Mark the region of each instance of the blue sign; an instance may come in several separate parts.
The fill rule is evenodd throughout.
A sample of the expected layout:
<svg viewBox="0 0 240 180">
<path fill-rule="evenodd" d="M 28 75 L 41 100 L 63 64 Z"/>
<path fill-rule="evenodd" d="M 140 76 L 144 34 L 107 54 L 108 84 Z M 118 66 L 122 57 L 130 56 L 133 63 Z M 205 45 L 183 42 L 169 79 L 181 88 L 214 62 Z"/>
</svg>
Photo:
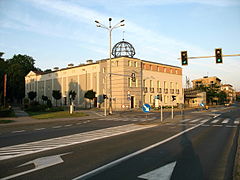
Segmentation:
<svg viewBox="0 0 240 180">
<path fill-rule="evenodd" d="M 149 104 L 144 104 L 142 107 L 143 112 L 147 113 L 150 112 L 151 107 L 150 106 Z"/>
</svg>

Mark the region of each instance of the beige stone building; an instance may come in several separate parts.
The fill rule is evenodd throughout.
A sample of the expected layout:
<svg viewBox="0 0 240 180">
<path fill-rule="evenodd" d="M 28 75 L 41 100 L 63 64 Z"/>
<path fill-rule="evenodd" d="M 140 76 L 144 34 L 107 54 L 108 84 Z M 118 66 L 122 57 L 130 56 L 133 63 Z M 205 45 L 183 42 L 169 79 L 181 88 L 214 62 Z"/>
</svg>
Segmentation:
<svg viewBox="0 0 240 180">
<path fill-rule="evenodd" d="M 183 103 L 182 80 L 182 69 L 179 67 L 128 57 L 119 57 L 111 59 L 112 79 L 112 104 L 113 110 L 122 110 L 132 108 L 137 108 L 141 106 L 141 102 L 153 105 L 158 106 L 162 103 L 163 106 L 177 105 L 179 103 Z M 44 95 L 53 100 L 52 94 L 52 90 L 60 90 L 62 94 L 61 105 L 68 105 L 69 103 L 68 93 L 72 90 L 76 92 L 76 97 L 73 103 L 77 106 L 82 107 L 89 103 L 84 97 L 85 92 L 88 90 L 92 90 L 96 92 L 96 98 L 93 103 L 93 104 L 104 107 L 104 103 L 102 103 L 102 95 L 105 94 L 109 97 L 110 91 L 109 73 L 110 65 L 110 59 L 105 59 L 94 62 L 90 60 L 87 63 L 76 66 L 71 65 L 66 68 L 60 69 L 56 68 L 53 72 L 45 73 L 33 72 L 32 70 L 25 78 L 26 97 L 29 91 L 33 91 L 37 92 L 37 99 L 40 103 L 42 95 Z M 162 102 L 154 97 L 161 94 L 162 98 Z M 130 78 L 133 72 L 135 76 L 135 82 Z M 172 96 L 176 96 L 176 100 L 172 102 Z"/>
<path fill-rule="evenodd" d="M 236 99 L 236 91 L 234 90 L 232 85 L 228 84 L 224 84 L 222 85 L 221 86 L 221 90 L 225 92 L 227 95 L 227 100 L 229 103 L 233 103 Z"/>
<path fill-rule="evenodd" d="M 205 76 L 203 78 L 192 80 L 193 86 L 194 89 L 199 86 L 202 85 L 206 86 L 210 86 L 214 84 L 218 85 L 216 86 L 221 86 L 221 80 L 215 76 L 211 77 Z"/>
</svg>

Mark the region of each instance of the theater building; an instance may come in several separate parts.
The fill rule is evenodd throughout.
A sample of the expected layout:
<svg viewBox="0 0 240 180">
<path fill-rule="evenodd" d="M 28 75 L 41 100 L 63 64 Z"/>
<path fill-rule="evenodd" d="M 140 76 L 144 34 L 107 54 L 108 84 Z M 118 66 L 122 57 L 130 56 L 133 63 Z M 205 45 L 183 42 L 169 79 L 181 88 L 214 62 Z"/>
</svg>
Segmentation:
<svg viewBox="0 0 240 180">
<path fill-rule="evenodd" d="M 61 69 L 55 68 L 54 71 L 48 73 L 36 72 L 31 71 L 25 78 L 26 98 L 28 92 L 33 91 L 37 92 L 37 96 L 36 100 L 40 102 L 42 101 L 41 96 L 46 96 L 53 101 L 52 92 L 54 90 L 59 90 L 62 94 L 61 105 L 69 105 L 69 91 L 76 91 L 76 97 L 74 101 L 74 104 L 79 107 L 84 107 L 89 106 L 89 101 L 83 96 L 88 90 L 92 90 L 96 92 L 96 97 L 91 104 L 102 108 L 104 107 L 103 96 L 105 94 L 110 97 L 110 90 L 112 90 L 112 104 L 113 110 L 121 110 L 141 107 L 141 103 L 147 103 L 153 106 L 167 106 L 176 105 L 183 102 L 182 81 L 182 68 L 175 66 L 134 58 L 133 56 L 135 52 L 131 44 L 123 40 L 115 45 L 113 49 L 113 54 L 114 58 L 95 61 L 89 60 L 85 64 L 81 64 L 77 66 L 70 64 L 65 68 Z M 110 87 L 110 80 L 109 76 L 110 72 L 110 63 L 111 65 L 111 78 L 112 84 Z M 121 48 L 119 52 L 119 46 L 129 46 L 126 48 Z M 106 100 L 108 107 L 109 98 Z M 156 99 L 157 95 L 159 95 L 160 99 Z M 173 95 L 177 99 L 173 101 Z M 128 48 L 127 51 L 122 50 Z"/>
</svg>

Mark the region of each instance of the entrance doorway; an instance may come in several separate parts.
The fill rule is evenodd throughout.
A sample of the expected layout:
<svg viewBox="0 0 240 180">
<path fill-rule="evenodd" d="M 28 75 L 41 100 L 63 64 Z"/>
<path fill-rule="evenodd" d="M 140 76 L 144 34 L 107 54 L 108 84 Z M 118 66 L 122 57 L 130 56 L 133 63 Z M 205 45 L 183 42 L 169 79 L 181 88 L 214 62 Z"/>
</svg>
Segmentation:
<svg viewBox="0 0 240 180">
<path fill-rule="evenodd" d="M 134 108 L 134 104 L 135 104 L 134 100 L 134 96 L 131 96 L 131 101 L 130 108 Z"/>
</svg>

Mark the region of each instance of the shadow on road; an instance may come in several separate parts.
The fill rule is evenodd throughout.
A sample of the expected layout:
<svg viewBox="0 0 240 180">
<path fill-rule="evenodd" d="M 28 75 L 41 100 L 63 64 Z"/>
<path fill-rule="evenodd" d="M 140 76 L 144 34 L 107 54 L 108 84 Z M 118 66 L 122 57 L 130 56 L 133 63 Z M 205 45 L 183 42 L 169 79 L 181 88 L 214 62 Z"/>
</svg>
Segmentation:
<svg viewBox="0 0 240 180">
<path fill-rule="evenodd" d="M 179 138 L 181 138 L 180 143 L 180 147 L 182 147 L 182 151 L 181 152 L 178 156 L 177 160 L 176 165 L 174 168 L 171 178 L 171 180 L 202 180 L 204 179 L 203 170 L 198 154 L 195 153 L 194 148 L 191 141 L 188 137 L 186 133 L 185 133 Z M 182 127 L 182 131 L 184 131 L 186 129 L 186 125 L 183 125 Z M 184 115 L 182 117 L 184 120 Z"/>
</svg>

